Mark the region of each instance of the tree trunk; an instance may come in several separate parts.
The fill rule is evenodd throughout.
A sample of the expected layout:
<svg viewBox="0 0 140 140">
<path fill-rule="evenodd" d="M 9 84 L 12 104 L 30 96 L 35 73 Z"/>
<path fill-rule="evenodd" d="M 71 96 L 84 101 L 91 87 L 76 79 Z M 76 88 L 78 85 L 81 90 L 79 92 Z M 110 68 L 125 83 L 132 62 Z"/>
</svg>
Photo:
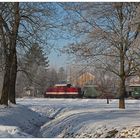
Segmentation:
<svg viewBox="0 0 140 140">
<path fill-rule="evenodd" d="M 119 101 L 119 108 L 124 109 L 125 109 L 125 92 L 126 94 L 125 85 L 125 78 L 121 78 L 120 83 L 120 90 L 119 94 L 120 92 Z"/>
<path fill-rule="evenodd" d="M 107 99 L 107 104 L 109 104 L 109 98 L 105 98 Z"/>
<path fill-rule="evenodd" d="M 14 8 L 14 17 L 13 24 L 11 32 L 8 37 L 9 39 L 10 45 L 9 43 L 9 48 L 3 47 L 5 48 L 6 56 L 5 54 L 6 60 L 5 72 L 4 79 L 2 93 L 1 100 L 1 104 L 9 105 L 8 104 L 8 98 L 10 101 L 11 102 L 15 104 L 16 103 L 15 98 L 15 86 L 16 82 L 17 68 L 17 63 L 16 48 L 17 38 L 19 25 L 20 21 L 19 8 L 19 2 L 15 2 L 14 5 L 13 10 Z M 7 48 L 8 50 L 6 50 Z M 6 52 L 8 51 L 8 53 Z"/>
<path fill-rule="evenodd" d="M 6 58 L 6 62 L 5 71 L 3 85 L 1 98 L 0 103 L 6 105 L 8 105 L 8 97 L 9 89 L 10 85 L 9 87 L 10 75 L 10 60 L 8 59 L 10 59 L 8 55 Z"/>
<path fill-rule="evenodd" d="M 17 70 L 17 62 L 16 49 L 15 52 L 13 55 L 13 61 L 10 72 L 10 83 L 9 94 L 8 92 L 9 96 L 8 94 L 9 100 L 10 102 L 14 104 L 16 104 L 16 99 L 15 101 L 16 95 L 16 84 Z"/>
<path fill-rule="evenodd" d="M 124 109 L 125 109 L 125 97 L 124 99 L 125 95 L 125 77 L 126 79 L 125 75 L 126 77 L 125 72 L 125 55 L 126 53 L 125 44 L 123 32 L 124 27 L 123 20 L 124 16 L 123 18 L 123 10 L 122 6 L 123 8 L 123 3 L 119 3 L 119 7 L 117 7 L 117 11 L 120 25 L 120 40 L 119 49 L 120 53 L 119 51 L 120 55 L 120 76 L 119 74 L 120 78 L 120 84 L 119 99 L 119 108 Z"/>
<path fill-rule="evenodd" d="M 121 46 L 120 51 L 120 83 L 119 98 L 119 108 L 125 109 L 125 91 L 126 93 L 125 86 L 125 68 L 124 67 L 125 63 L 125 59 L 124 50 L 123 43 L 119 46 Z"/>
<path fill-rule="evenodd" d="M 125 109 L 125 99 L 124 98 L 120 98 L 119 101 L 119 108 L 124 109 Z"/>
<path fill-rule="evenodd" d="M 14 18 L 14 22 L 12 31 L 12 35 L 10 39 L 11 39 L 11 55 L 12 63 L 10 71 L 10 86 L 8 94 L 9 100 L 11 103 L 16 104 L 15 97 L 16 99 L 16 85 L 17 69 L 17 61 L 16 48 L 17 40 L 18 30 L 20 22 L 19 8 L 19 4 L 20 3 L 16 2 L 14 4 L 14 9 L 15 13 Z"/>
<path fill-rule="evenodd" d="M 3 19 L 1 15 L 0 20 L 0 29 L 2 38 L 2 42 L 1 43 L 3 44 L 1 44 L 4 50 L 5 60 L 5 68 L 4 79 L 3 83 L 2 92 L 0 100 L 0 104 L 4 105 L 8 105 L 8 96 L 9 88 L 10 74 L 10 68 L 11 66 L 10 59 L 11 61 L 9 53 L 8 44 L 6 43 L 6 39 L 4 34 L 3 23 Z"/>
</svg>

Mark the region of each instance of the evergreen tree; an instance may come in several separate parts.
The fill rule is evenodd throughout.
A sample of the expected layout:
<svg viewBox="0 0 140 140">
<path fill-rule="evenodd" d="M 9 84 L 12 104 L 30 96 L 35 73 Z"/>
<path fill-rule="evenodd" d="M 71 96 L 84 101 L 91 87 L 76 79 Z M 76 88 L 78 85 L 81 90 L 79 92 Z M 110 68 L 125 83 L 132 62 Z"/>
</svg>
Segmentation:
<svg viewBox="0 0 140 140">
<path fill-rule="evenodd" d="M 23 77 L 23 75 L 17 79 L 20 81 L 20 79 L 26 83 L 22 84 L 22 86 L 19 85 L 19 82 L 18 82 L 17 82 L 20 87 L 20 89 L 23 90 L 23 85 L 27 88 L 32 88 L 34 89 L 33 94 L 35 96 L 40 96 L 44 90 L 46 86 L 47 82 L 47 69 L 49 65 L 49 61 L 48 58 L 44 52 L 44 51 L 37 43 L 33 43 L 33 44 L 28 50 L 24 56 L 22 64 L 24 66 L 22 66 L 26 75 L 26 77 Z M 24 78 L 24 80 L 22 79 Z"/>
<path fill-rule="evenodd" d="M 58 73 L 58 78 L 60 83 L 65 82 L 66 82 L 66 73 L 64 68 L 62 67 L 60 67 Z"/>
<path fill-rule="evenodd" d="M 26 54 L 25 57 L 25 66 L 29 68 L 33 69 L 34 65 L 35 67 L 44 66 L 42 67 L 47 68 L 48 66 L 49 60 L 48 62 L 48 57 L 46 57 L 46 55 L 43 50 L 42 47 L 41 47 L 36 43 L 34 43 L 29 49 Z"/>
</svg>

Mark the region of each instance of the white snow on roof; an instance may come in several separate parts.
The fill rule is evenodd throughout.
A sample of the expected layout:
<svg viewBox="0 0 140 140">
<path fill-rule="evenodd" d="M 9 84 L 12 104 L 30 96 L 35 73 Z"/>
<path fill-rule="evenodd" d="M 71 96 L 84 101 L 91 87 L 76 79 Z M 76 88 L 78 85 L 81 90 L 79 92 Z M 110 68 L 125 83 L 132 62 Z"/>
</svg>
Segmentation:
<svg viewBox="0 0 140 140">
<path fill-rule="evenodd" d="M 55 84 L 55 87 L 62 86 L 67 86 L 67 84 Z"/>
<path fill-rule="evenodd" d="M 140 84 L 130 84 L 129 87 L 140 87 Z"/>
</svg>

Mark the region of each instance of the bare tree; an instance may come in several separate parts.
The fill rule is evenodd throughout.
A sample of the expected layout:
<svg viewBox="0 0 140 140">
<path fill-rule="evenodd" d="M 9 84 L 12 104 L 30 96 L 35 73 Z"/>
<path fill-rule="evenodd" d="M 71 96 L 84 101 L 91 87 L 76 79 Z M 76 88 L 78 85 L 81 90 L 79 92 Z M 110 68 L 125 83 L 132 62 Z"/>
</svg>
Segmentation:
<svg viewBox="0 0 140 140">
<path fill-rule="evenodd" d="M 15 87 L 17 72 L 17 51 L 19 51 L 19 48 L 23 47 L 26 51 L 26 47 L 29 47 L 31 43 L 35 40 L 41 44 L 45 45 L 46 41 L 43 41 L 47 39 L 41 37 L 41 31 L 47 30 L 49 27 L 52 28 L 52 23 L 49 23 L 49 19 L 46 17 L 51 17 L 52 14 L 54 9 L 48 5 L 50 4 L 48 3 L 20 3 L 17 2 L 13 3 L 3 3 L 1 4 L 0 17 L 0 28 L 1 36 L 2 40 L 1 40 L 3 48 L 4 48 L 5 60 L 5 70 L 3 86 L 1 98 L 1 104 L 9 105 L 8 104 L 8 97 L 10 102 L 15 103 Z M 52 11 L 49 9 L 53 9 Z"/>
<path fill-rule="evenodd" d="M 70 44 L 68 49 L 64 49 L 70 53 L 75 54 L 82 59 L 85 59 L 91 62 L 98 64 L 100 68 L 104 69 L 113 73 L 119 77 L 119 108 L 125 108 L 125 100 L 124 100 L 126 92 L 125 88 L 125 84 L 126 78 L 134 74 L 135 73 L 134 58 L 132 54 L 134 53 L 133 48 L 133 44 L 137 38 L 137 35 L 139 27 L 139 23 L 132 22 L 137 12 L 137 7 L 135 3 L 83 3 L 71 3 L 66 5 L 62 3 L 62 7 L 69 12 L 66 18 L 70 20 L 69 24 L 67 23 L 69 29 L 75 28 L 73 33 L 76 37 L 81 36 L 76 43 Z"/>
<path fill-rule="evenodd" d="M 15 3 L 12 5 L 13 4 L 6 5 L 10 7 L 13 6 L 13 11 L 12 9 L 13 15 L 13 20 L 12 27 L 13 27 L 10 32 L 10 30 L 7 23 L 6 22 L 3 17 L 2 14 L 3 11 L 1 11 L 0 20 L 1 28 L 2 38 L 3 40 L 2 45 L 4 46 L 5 58 L 6 59 L 5 70 L 4 80 L 2 92 L 1 99 L 1 104 L 9 105 L 8 104 L 8 97 L 14 103 L 16 102 L 11 97 L 12 95 L 8 93 L 14 91 L 14 87 L 11 87 L 12 82 L 16 83 L 15 82 L 15 80 L 16 76 L 14 72 L 17 66 L 16 51 L 16 43 L 17 35 L 19 24 L 19 3 Z M 5 30 L 7 35 L 5 37 Z"/>
</svg>

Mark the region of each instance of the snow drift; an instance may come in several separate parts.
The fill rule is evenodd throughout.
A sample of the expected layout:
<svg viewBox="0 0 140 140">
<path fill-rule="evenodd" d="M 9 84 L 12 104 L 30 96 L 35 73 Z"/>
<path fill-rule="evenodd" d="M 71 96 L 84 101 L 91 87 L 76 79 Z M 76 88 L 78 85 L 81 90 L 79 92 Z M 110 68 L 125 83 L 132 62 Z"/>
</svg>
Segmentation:
<svg viewBox="0 0 140 140">
<path fill-rule="evenodd" d="M 126 100 L 126 110 L 118 109 L 118 100 L 111 100 L 110 104 L 106 104 L 106 100 L 102 99 L 103 100 L 97 99 L 54 99 L 32 98 L 26 99 L 17 99 L 17 105 L 11 105 L 8 107 L 0 106 L 0 137 L 13 138 L 37 137 L 52 138 L 140 138 L 140 124 L 139 126 L 140 118 L 140 100 Z"/>
<path fill-rule="evenodd" d="M 36 134 L 36 130 L 37 132 L 38 127 L 48 120 L 49 119 L 45 117 L 40 115 L 39 113 L 35 112 L 30 109 L 29 110 L 26 106 L 20 105 L 11 105 L 8 107 L 0 106 L 0 137 L 12 138 L 12 137 L 16 138 L 17 137 L 21 138 L 24 137 L 34 137 Z"/>
</svg>

